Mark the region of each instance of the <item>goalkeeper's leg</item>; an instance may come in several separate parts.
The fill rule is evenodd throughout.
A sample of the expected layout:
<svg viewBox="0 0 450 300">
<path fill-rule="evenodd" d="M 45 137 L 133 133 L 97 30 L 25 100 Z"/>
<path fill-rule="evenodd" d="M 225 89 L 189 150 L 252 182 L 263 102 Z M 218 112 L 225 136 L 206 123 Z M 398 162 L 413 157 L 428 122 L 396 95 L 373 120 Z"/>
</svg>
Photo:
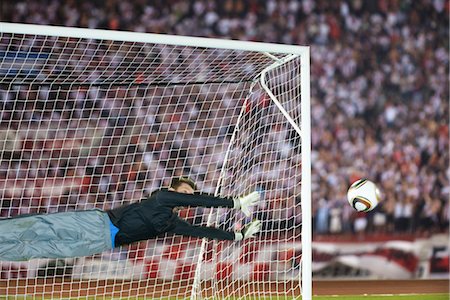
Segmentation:
<svg viewBox="0 0 450 300">
<path fill-rule="evenodd" d="M 109 218 L 106 213 L 99 210 L 88 210 L 41 215 L 21 216 L 8 219 L 0 220 L 0 260 L 5 261 L 16 261 L 27 260 L 35 258 L 62 258 L 84 256 L 103 252 L 103 251 L 112 249 Z"/>
</svg>

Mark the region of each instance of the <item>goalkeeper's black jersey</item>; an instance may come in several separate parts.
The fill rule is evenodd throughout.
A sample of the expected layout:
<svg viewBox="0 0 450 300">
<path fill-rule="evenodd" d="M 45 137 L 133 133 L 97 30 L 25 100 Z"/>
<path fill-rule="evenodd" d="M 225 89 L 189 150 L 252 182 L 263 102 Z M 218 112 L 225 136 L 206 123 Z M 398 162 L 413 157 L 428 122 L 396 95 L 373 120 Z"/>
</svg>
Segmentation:
<svg viewBox="0 0 450 300">
<path fill-rule="evenodd" d="M 158 190 L 145 200 L 135 203 L 107 211 L 111 221 L 119 230 L 115 237 L 115 247 L 143 240 L 154 238 L 166 232 L 195 237 L 202 237 L 221 240 L 234 240 L 235 236 L 234 232 L 229 232 L 218 228 L 195 226 L 179 218 L 177 214 L 173 212 L 173 208 L 178 207 L 196 207 L 200 206 L 205 207 L 234 207 L 234 201 L 230 198 L 222 198 L 204 194 L 186 194 L 174 192 L 167 190 Z"/>
</svg>

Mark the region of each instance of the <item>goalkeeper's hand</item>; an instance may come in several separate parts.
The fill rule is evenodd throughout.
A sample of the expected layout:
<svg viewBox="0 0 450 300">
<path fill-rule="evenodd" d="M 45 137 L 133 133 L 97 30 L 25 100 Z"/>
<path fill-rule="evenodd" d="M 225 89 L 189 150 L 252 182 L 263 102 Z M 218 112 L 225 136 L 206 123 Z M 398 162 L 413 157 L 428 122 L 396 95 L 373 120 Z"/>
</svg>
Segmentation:
<svg viewBox="0 0 450 300">
<path fill-rule="evenodd" d="M 254 238 L 256 234 L 260 231 L 262 226 L 260 220 L 256 219 L 244 226 L 241 232 L 235 232 L 235 241 L 246 240 L 244 239 Z"/>
<path fill-rule="evenodd" d="M 248 217 L 251 215 L 249 207 L 256 205 L 259 200 L 260 200 L 260 196 L 259 192 L 255 191 L 245 196 L 242 196 L 236 199 L 234 199 L 234 207 L 235 209 L 239 209 Z"/>
</svg>

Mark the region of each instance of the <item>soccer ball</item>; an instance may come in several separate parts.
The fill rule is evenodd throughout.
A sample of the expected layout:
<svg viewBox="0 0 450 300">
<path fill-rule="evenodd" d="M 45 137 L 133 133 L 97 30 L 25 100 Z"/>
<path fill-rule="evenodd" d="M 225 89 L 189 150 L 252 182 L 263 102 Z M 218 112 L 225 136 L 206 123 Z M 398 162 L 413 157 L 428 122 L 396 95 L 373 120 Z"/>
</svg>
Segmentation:
<svg viewBox="0 0 450 300">
<path fill-rule="evenodd" d="M 371 181 L 367 179 L 359 179 L 352 184 L 349 188 L 347 193 L 347 197 L 348 201 L 352 207 L 356 210 L 360 212 L 367 212 L 373 210 L 377 206 L 380 199 L 380 194 L 378 189 L 376 185 Z"/>
</svg>

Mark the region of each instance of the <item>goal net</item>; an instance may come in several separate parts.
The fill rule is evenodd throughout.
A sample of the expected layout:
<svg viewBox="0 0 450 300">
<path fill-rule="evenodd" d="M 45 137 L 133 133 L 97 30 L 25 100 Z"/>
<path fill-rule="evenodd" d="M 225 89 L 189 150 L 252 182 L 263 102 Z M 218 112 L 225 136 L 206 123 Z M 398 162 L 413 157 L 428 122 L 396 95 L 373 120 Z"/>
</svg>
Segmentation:
<svg viewBox="0 0 450 300">
<path fill-rule="evenodd" d="M 35 259 L 23 262 L 0 261 L 0 295 L 10 297 L 67 298 L 98 297 L 111 298 L 212 299 L 233 298 L 258 299 L 278 295 L 311 299 L 311 249 L 309 86 L 309 49 L 305 47 L 163 35 L 18 24 L 0 23 L 0 152 L 0 218 L 7 218 L 25 214 L 43 214 L 96 208 L 106 210 L 143 199 L 156 189 L 168 186 L 173 177 L 186 176 L 196 181 L 200 191 L 223 196 L 237 196 L 258 190 L 262 198 L 249 219 L 238 211 L 229 209 L 184 208 L 178 214 L 192 224 L 238 230 L 255 218 L 262 220 L 262 230 L 255 239 L 233 242 L 191 238 L 169 234 L 89 257 L 58 259 Z"/>
</svg>

